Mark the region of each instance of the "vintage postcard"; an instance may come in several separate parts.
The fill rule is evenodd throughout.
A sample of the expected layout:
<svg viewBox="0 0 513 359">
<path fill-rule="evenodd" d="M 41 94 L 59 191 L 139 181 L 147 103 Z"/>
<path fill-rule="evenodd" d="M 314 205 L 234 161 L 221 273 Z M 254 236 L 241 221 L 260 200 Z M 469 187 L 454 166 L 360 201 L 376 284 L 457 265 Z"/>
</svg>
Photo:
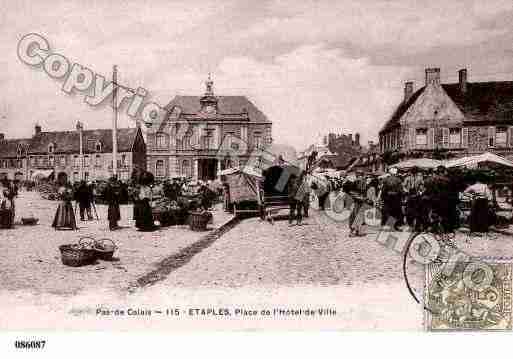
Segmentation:
<svg viewBox="0 0 513 359">
<path fill-rule="evenodd" d="M 0 94 L 0 308 L 0 330 L 177 331 L 302 330 L 315 331 L 509 332 L 512 328 L 513 184 L 513 2 L 500 0 L 365 1 L 241 0 L 128 0 L 94 1 L 76 0 L 0 1 Z M 41 342 L 20 337 L 16 349 L 39 349 Z"/>
</svg>

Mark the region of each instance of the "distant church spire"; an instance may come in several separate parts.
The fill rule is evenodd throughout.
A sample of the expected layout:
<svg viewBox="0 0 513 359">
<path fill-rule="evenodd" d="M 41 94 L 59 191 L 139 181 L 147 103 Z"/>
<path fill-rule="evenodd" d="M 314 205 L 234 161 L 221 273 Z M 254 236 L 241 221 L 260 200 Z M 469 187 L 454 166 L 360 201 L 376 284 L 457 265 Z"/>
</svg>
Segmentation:
<svg viewBox="0 0 513 359">
<path fill-rule="evenodd" d="M 213 89 L 213 82 L 211 78 L 211 74 L 210 71 L 208 75 L 208 79 L 205 83 L 206 85 L 206 89 L 205 96 L 214 96 Z"/>
</svg>

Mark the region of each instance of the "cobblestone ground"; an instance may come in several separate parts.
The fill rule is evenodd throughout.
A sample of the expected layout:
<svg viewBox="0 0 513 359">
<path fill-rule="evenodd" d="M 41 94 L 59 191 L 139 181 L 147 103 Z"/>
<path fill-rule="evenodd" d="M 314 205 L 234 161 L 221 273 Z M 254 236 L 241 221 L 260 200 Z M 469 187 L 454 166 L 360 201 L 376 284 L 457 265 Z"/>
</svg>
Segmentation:
<svg viewBox="0 0 513 359">
<path fill-rule="evenodd" d="M 380 233 L 378 227 L 364 226 L 365 235 L 361 237 L 349 237 L 348 223 L 334 221 L 329 215 L 314 210 L 302 226 L 290 226 L 286 220 L 276 221 L 274 225 L 255 218 L 247 219 L 218 240 L 213 245 L 197 255 L 189 264 L 171 273 L 167 280 L 168 285 L 187 286 L 225 286 L 234 287 L 260 285 L 293 286 L 299 285 L 339 285 L 404 283 L 402 253 L 392 249 L 393 240 L 384 245 L 384 238 L 397 236 L 408 237 L 408 233 L 389 232 Z M 472 256 L 513 257 L 513 237 L 509 232 L 501 233 L 492 233 L 485 237 L 470 236 L 464 232 L 458 232 L 454 240 L 459 249 Z M 412 285 L 421 288 L 423 268 L 408 259 L 407 272 Z"/>
<path fill-rule="evenodd" d="M 52 231 L 49 225 L 56 203 L 36 199 L 31 202 L 23 195 L 27 207 L 43 220 L 41 225 L 0 232 L 0 250 L 4 255 L 0 257 L 0 304 L 14 309 L 0 318 L 0 328 L 51 328 L 58 319 L 62 328 L 79 329 L 204 329 L 267 329 L 422 330 L 424 310 L 409 295 L 402 273 L 402 254 L 380 243 L 377 229 L 365 226 L 366 236 L 349 238 L 346 223 L 334 221 L 329 217 L 313 209 L 305 225 L 288 227 L 288 221 L 276 221 L 274 225 L 256 218 L 246 219 L 195 255 L 186 263 L 152 286 L 140 288 L 128 296 L 118 291 L 131 281 L 155 269 L 155 263 L 194 243 L 201 235 L 184 228 L 171 228 L 152 233 L 141 233 L 129 227 L 113 234 L 120 245 L 120 262 L 74 269 L 61 266 L 57 250 L 59 244 L 75 241 L 80 234 L 106 235 L 106 223 L 86 222 L 78 235 Z M 94 310 L 100 305 L 111 308 L 145 308 L 154 309 L 179 308 L 186 311 L 192 308 L 230 308 L 268 309 L 333 308 L 337 312 L 336 316 L 251 318 L 241 317 L 197 316 L 137 318 L 102 318 L 94 315 Z M 470 255 L 513 258 L 513 236 L 493 233 L 487 237 L 472 237 L 460 232 L 455 239 L 457 246 Z M 408 261 L 408 278 L 416 294 L 422 298 L 423 268 Z M 132 209 L 123 208 L 123 227 L 131 224 L 126 221 Z M 222 219 L 223 213 L 218 211 L 216 221 Z M 20 292 L 28 289 L 36 296 Z M 69 315 L 81 311 L 89 314 Z M 385 235 L 398 236 L 397 231 Z M 99 215 L 104 219 L 104 207 Z M 31 319 L 22 320 L 21 315 Z"/>
<path fill-rule="evenodd" d="M 116 231 L 108 231 L 107 210 L 106 205 L 97 205 L 99 221 L 78 221 L 79 231 L 55 231 L 51 226 L 58 203 L 54 201 L 42 200 L 37 192 L 21 192 L 16 203 L 16 221 L 20 222 L 21 216 L 33 215 L 40 220 L 37 226 L 16 225 L 15 229 L 0 230 L 0 291 L 14 291 L 21 290 L 36 293 L 51 293 L 61 295 L 72 295 L 84 290 L 107 289 L 122 291 L 128 287 L 129 283 L 155 268 L 157 262 L 199 240 L 204 233 L 190 231 L 189 226 L 179 226 L 163 228 L 153 232 L 138 232 L 134 226 L 131 205 L 121 206 L 121 220 L 119 224 L 123 228 Z M 77 268 L 62 265 L 58 247 L 63 244 L 75 243 L 83 236 L 91 236 L 97 239 L 110 238 L 120 247 L 115 254 L 116 261 L 110 262 L 100 261 L 96 264 Z M 220 209 L 214 212 L 214 223 L 211 227 L 219 226 L 231 217 Z"/>
<path fill-rule="evenodd" d="M 309 285 L 351 285 L 356 282 L 362 283 L 396 281 L 402 279 L 401 256 L 373 240 L 372 236 L 353 238 L 348 237 L 347 225 L 335 223 L 318 212 L 313 211 L 310 218 L 306 219 L 304 225 L 290 227 L 287 221 L 276 221 L 274 225 L 255 218 L 245 220 L 218 240 L 210 247 L 198 255 L 187 265 L 170 274 L 167 281 L 170 285 L 191 286 L 219 286 L 273 285 L 280 286 Z"/>
</svg>

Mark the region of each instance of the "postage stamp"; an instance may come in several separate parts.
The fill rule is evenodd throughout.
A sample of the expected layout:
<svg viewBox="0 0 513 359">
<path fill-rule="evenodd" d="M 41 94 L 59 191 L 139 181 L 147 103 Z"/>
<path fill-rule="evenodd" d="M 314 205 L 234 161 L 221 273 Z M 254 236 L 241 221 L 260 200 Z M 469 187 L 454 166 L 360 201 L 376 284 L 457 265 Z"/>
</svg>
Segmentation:
<svg viewBox="0 0 513 359">
<path fill-rule="evenodd" d="M 512 297 L 511 293 L 512 279 L 512 262 L 498 261 L 491 259 L 476 259 L 475 261 L 461 262 L 455 263 L 449 272 L 445 267 L 432 263 L 426 266 L 425 296 L 426 330 L 431 331 L 503 331 L 512 329 Z"/>
</svg>

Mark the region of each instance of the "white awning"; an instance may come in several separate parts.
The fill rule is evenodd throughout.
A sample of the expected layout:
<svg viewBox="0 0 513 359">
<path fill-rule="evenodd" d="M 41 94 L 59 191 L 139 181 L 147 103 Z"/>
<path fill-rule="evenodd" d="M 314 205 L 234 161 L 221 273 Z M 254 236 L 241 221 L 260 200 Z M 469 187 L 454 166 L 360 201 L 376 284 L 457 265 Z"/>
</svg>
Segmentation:
<svg viewBox="0 0 513 359">
<path fill-rule="evenodd" d="M 261 178 L 262 177 L 262 173 L 261 169 L 250 166 L 243 166 L 242 168 L 238 167 L 234 167 L 223 170 L 219 172 L 219 175 L 228 175 L 236 173 L 244 173 L 252 176 Z"/>
<path fill-rule="evenodd" d="M 39 178 L 47 178 L 55 171 L 51 170 L 37 170 L 33 172 L 31 176 L 32 179 Z"/>
<path fill-rule="evenodd" d="M 445 162 L 437 160 L 428 158 L 416 158 L 418 159 L 413 159 L 397 163 L 389 167 L 393 168 L 404 169 L 409 169 L 415 167 L 421 168 L 424 169 L 434 169 L 445 164 L 443 163 Z"/>
<path fill-rule="evenodd" d="M 513 167 L 513 163 L 505 158 L 489 152 L 486 152 L 480 155 L 479 155 L 460 158 L 449 161 L 446 163 L 446 167 L 468 167 L 473 168 L 477 167 L 477 165 L 485 163 L 490 163 L 507 167 Z"/>
</svg>

